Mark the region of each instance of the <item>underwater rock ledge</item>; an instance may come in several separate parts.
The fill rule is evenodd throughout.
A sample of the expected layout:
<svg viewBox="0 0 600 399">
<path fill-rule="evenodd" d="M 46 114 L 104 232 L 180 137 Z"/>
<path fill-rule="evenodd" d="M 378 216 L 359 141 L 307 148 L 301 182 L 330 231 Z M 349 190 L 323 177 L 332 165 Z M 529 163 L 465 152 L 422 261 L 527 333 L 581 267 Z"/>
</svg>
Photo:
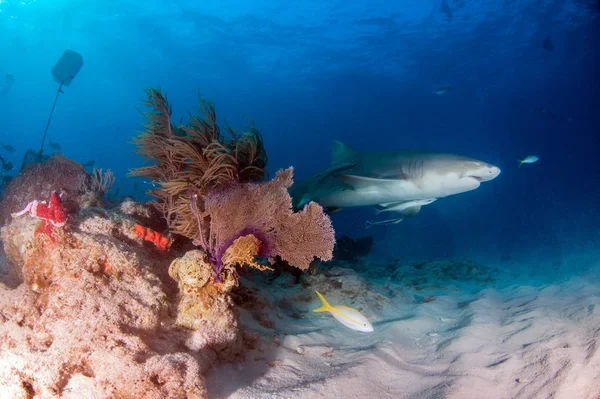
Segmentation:
<svg viewBox="0 0 600 399">
<path fill-rule="evenodd" d="M 176 282 L 167 275 L 172 257 L 140 236 L 138 222 L 119 209 L 87 208 L 70 216 L 68 230 L 56 229 L 49 235 L 39 231 L 39 220 L 28 214 L 13 219 L 0 230 L 11 278 L 0 281 L 0 388 L 4 397 L 19 398 L 42 397 L 46 398 L 87 397 L 202 398 L 207 396 L 203 375 L 217 360 L 234 360 L 245 351 L 244 337 L 238 326 L 238 316 L 228 296 L 221 296 L 211 310 L 202 314 L 201 329 L 184 328 L 177 323 L 179 295 Z M 122 209 L 143 208 L 140 204 L 129 204 Z"/>
</svg>

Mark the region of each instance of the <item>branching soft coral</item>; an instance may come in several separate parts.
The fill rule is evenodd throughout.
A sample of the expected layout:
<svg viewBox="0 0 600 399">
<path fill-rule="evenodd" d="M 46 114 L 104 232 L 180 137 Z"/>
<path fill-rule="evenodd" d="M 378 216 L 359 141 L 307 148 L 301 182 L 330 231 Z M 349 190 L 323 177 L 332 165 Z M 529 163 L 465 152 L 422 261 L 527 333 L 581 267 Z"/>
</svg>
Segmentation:
<svg viewBox="0 0 600 399">
<path fill-rule="evenodd" d="M 223 137 L 217 124 L 214 104 L 199 98 L 199 110 L 204 117 L 190 115 L 189 124 L 176 127 L 171 123 L 171 107 L 166 98 L 158 89 L 148 89 L 145 105 L 149 106 L 152 110 L 146 114 L 145 132 L 133 139 L 138 153 L 153 164 L 148 166 L 132 170 L 129 175 L 144 177 L 152 180 L 158 187 L 148 193 L 156 197 L 155 205 L 162 211 L 172 232 L 194 239 L 199 235 L 198 224 L 190 203 L 192 198 L 204 195 L 208 188 L 232 181 L 239 182 L 253 182 L 263 180 L 267 159 L 260 132 L 252 125 L 248 132 L 238 133 L 227 127 L 230 138 Z"/>
</svg>

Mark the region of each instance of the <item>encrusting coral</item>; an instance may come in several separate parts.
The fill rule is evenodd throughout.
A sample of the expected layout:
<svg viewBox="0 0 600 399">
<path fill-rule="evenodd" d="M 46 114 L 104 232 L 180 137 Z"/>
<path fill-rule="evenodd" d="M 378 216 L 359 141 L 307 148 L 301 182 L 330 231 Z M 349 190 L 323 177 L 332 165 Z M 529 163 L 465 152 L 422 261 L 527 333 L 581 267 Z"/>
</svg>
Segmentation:
<svg viewBox="0 0 600 399">
<path fill-rule="evenodd" d="M 93 191 L 95 177 L 89 174 L 81 165 L 59 154 L 55 154 L 45 161 L 27 164 L 23 170 L 8 184 L 0 202 L 0 227 L 13 220 L 11 214 L 21 210 L 33 201 L 47 200 L 53 191 L 59 192 L 64 206 L 72 213 L 92 205 L 102 205 L 101 197 L 105 192 Z M 108 171 L 103 174 L 105 179 L 112 174 Z M 110 185 L 102 187 L 109 189 Z"/>
<path fill-rule="evenodd" d="M 42 220 L 42 226 L 36 229 L 34 236 L 43 233 L 45 233 L 53 243 L 54 241 L 53 233 L 55 229 L 64 227 L 68 220 L 68 212 L 57 192 L 52 192 L 48 202 L 35 200 L 31 202 L 22 210 L 12 214 L 12 218 L 27 214 Z"/>
</svg>

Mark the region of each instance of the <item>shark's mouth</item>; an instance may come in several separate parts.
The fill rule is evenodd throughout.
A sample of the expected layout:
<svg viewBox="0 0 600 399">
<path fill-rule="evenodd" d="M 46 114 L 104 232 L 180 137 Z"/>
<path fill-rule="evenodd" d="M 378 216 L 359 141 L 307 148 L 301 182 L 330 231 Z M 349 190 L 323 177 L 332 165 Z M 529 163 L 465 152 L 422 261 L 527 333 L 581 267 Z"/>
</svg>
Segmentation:
<svg viewBox="0 0 600 399">
<path fill-rule="evenodd" d="M 465 176 L 462 178 L 467 178 L 472 179 L 480 183 L 485 181 L 484 180 L 482 177 L 478 176 Z"/>
</svg>

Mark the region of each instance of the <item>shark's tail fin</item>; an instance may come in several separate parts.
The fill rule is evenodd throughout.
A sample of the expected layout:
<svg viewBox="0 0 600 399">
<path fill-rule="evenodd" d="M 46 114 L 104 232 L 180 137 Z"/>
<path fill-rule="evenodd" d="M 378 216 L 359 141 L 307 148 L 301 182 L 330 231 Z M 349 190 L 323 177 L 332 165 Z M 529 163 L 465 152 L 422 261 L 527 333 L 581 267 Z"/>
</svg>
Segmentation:
<svg viewBox="0 0 600 399">
<path fill-rule="evenodd" d="M 317 291 L 315 291 L 320 300 L 321 300 L 322 304 L 323 305 L 318 308 L 313 310 L 313 312 L 325 312 L 330 311 L 332 307 L 331 306 L 322 295 Z"/>
<path fill-rule="evenodd" d="M 519 164 L 518 168 L 520 168 L 524 162 L 523 160 L 516 160 L 520 163 Z"/>
<path fill-rule="evenodd" d="M 373 224 L 373 222 L 367 220 L 365 223 L 365 229 L 366 229 L 370 228 Z"/>
</svg>

